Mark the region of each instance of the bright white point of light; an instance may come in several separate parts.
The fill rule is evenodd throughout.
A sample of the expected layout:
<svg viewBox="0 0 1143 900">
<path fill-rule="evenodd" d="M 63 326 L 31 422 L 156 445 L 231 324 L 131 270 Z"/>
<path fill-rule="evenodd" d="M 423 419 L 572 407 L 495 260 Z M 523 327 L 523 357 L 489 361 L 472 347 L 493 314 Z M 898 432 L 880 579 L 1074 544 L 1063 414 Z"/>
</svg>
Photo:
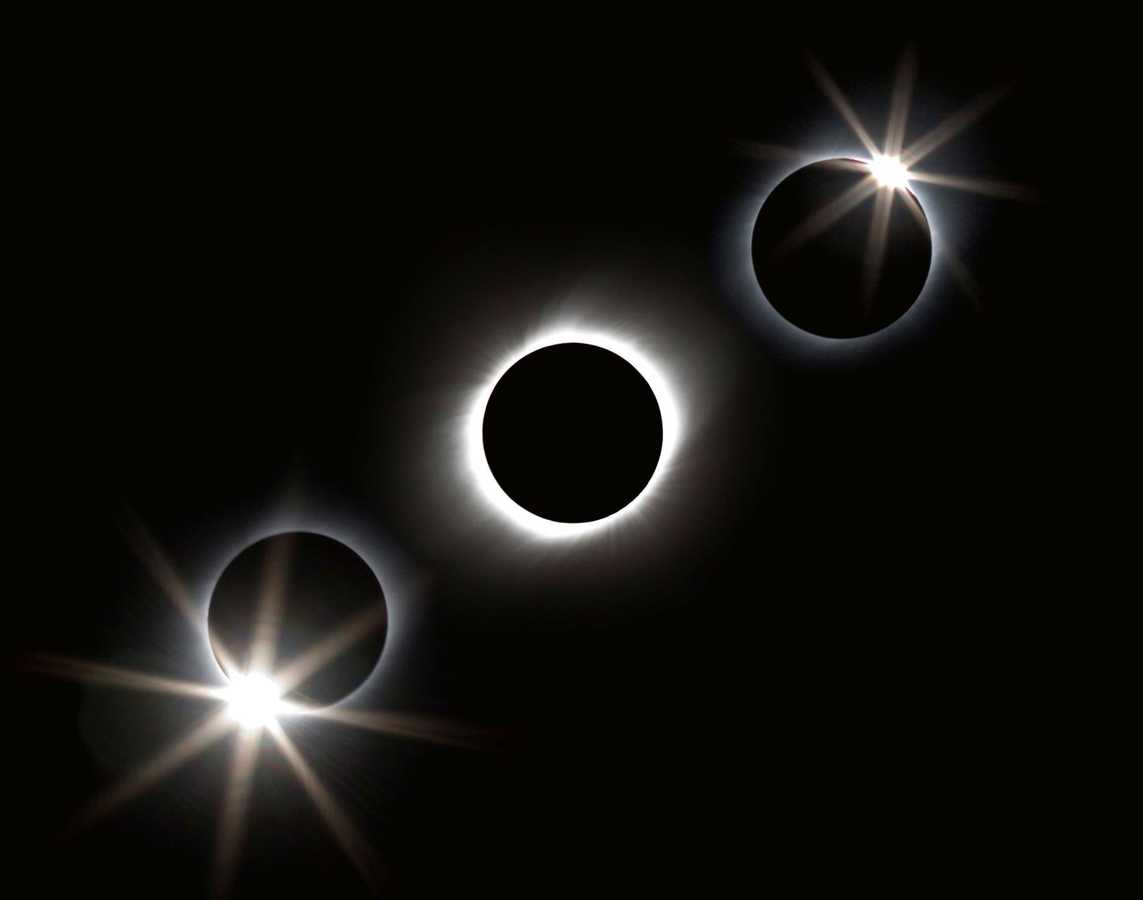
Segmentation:
<svg viewBox="0 0 1143 900">
<path fill-rule="evenodd" d="M 903 188 L 908 186 L 908 173 L 906 168 L 899 157 L 876 154 L 868 164 L 870 170 L 880 187 Z"/>
<path fill-rule="evenodd" d="M 257 674 L 235 676 L 225 693 L 230 716 L 244 728 L 261 728 L 273 722 L 284 706 L 278 686 L 267 677 Z"/>
<path fill-rule="evenodd" d="M 574 327 L 557 327 L 538 336 L 500 361 L 489 379 L 476 394 L 465 425 L 464 450 L 468 469 L 482 497 L 499 513 L 515 526 L 536 537 L 549 540 L 581 537 L 617 524 L 634 513 L 657 488 L 676 451 L 681 430 L 681 420 L 674 392 L 660 370 L 633 341 L 624 340 L 608 333 Z M 485 411 L 492 392 L 503 375 L 522 358 L 542 348 L 565 343 L 579 343 L 597 346 L 615 353 L 634 367 L 647 382 L 657 400 L 663 428 L 662 445 L 656 469 L 641 493 L 625 507 L 598 521 L 568 523 L 545 519 L 530 512 L 519 505 L 504 491 L 491 472 L 483 446 L 483 424 Z"/>
</svg>

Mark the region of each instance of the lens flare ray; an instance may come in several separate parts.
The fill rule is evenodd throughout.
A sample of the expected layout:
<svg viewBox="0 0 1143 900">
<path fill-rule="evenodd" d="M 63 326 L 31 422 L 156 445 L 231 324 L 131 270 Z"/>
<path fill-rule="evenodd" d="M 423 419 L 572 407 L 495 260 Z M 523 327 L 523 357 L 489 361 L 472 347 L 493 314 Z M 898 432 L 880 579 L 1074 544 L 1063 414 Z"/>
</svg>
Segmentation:
<svg viewBox="0 0 1143 900">
<path fill-rule="evenodd" d="M 165 595 L 194 628 L 202 629 L 202 612 L 191 599 L 191 594 L 157 541 L 134 512 L 128 509 L 124 513 L 125 520 L 123 530 L 126 540 L 157 584 L 161 587 Z"/>
<path fill-rule="evenodd" d="M 861 143 L 871 155 L 877 153 L 878 149 L 870 134 L 851 105 L 844 95 L 840 88 L 822 64 L 810 55 L 808 62 L 812 75 L 819 86 Z"/>
<path fill-rule="evenodd" d="M 373 607 L 366 610 L 318 641 L 303 653 L 289 661 L 275 673 L 275 680 L 283 692 L 288 692 L 362 638 L 382 625 L 388 619 L 384 607 Z"/>
<path fill-rule="evenodd" d="M 956 251 L 944 241 L 941 247 L 941 254 L 956 284 L 978 310 L 981 305 L 981 290 L 977 281 Z"/>
<path fill-rule="evenodd" d="M 863 202 L 878 191 L 875 178 L 870 175 L 800 223 L 778 247 L 775 252 L 779 254 L 791 252 L 809 240 L 818 235 L 856 208 Z"/>
<path fill-rule="evenodd" d="M 320 719 L 356 728 L 373 731 L 387 735 L 438 744 L 473 749 L 487 749 L 495 740 L 494 734 L 488 731 L 468 728 L 441 718 L 411 714 L 330 707 L 312 711 L 310 715 Z"/>
<path fill-rule="evenodd" d="M 131 774 L 96 797 L 73 821 L 71 831 L 84 828 L 107 815 L 161 781 L 194 758 L 225 735 L 230 730 L 231 725 L 225 712 L 216 712 L 164 750 L 141 765 Z"/>
<path fill-rule="evenodd" d="M 126 540 L 144 567 L 159 586 L 165 596 L 198 634 L 205 631 L 205 616 L 203 610 L 192 601 L 190 591 L 158 542 L 135 513 L 129 509 L 125 509 L 123 530 Z M 233 657 L 229 650 L 215 641 L 214 649 L 225 670 L 234 669 Z"/>
<path fill-rule="evenodd" d="M 995 198 L 1025 201 L 1034 201 L 1037 197 L 1036 191 L 1028 186 L 1003 180 L 941 174 L 924 171 L 910 170 L 909 175 L 911 180 Z"/>
<path fill-rule="evenodd" d="M 289 574 L 290 558 L 288 542 L 276 546 L 268 560 L 256 615 L 253 640 L 250 650 L 248 672 L 264 673 L 271 670 L 275 662 L 277 636 L 282 609 L 284 587 Z"/>
<path fill-rule="evenodd" d="M 228 893 L 236 869 L 245 835 L 245 818 L 250 799 L 254 772 L 261 741 L 261 731 L 250 730 L 240 732 L 237 738 L 223 798 L 216 847 L 212 887 L 212 896 L 223 897 Z"/>
<path fill-rule="evenodd" d="M 222 688 L 126 668 L 65 657 L 45 655 L 33 658 L 25 663 L 25 669 L 63 679 L 134 690 L 163 693 L 200 699 L 219 700 Z"/>
<path fill-rule="evenodd" d="M 893 204 L 893 193 L 886 191 L 878 191 L 875 198 L 872 224 L 870 228 L 865 260 L 863 294 L 867 306 L 866 312 L 879 283 L 884 260 Z"/>
<path fill-rule="evenodd" d="M 368 884 L 376 886 L 378 871 L 378 862 L 371 846 L 360 833 L 334 797 L 321 781 L 293 742 L 278 724 L 274 722 L 267 730 L 285 759 L 340 846 Z"/>
<path fill-rule="evenodd" d="M 901 155 L 906 135 L 907 122 L 913 87 L 916 77 L 917 63 L 915 51 L 910 47 L 904 51 L 898 65 L 891 100 L 885 144 L 885 154 L 891 157 L 897 157 Z"/>
<path fill-rule="evenodd" d="M 946 119 L 903 151 L 901 155 L 904 166 L 910 168 L 952 139 L 983 116 L 1007 95 L 1011 87 L 1003 86 L 988 91 L 979 96 L 964 107 Z"/>
</svg>

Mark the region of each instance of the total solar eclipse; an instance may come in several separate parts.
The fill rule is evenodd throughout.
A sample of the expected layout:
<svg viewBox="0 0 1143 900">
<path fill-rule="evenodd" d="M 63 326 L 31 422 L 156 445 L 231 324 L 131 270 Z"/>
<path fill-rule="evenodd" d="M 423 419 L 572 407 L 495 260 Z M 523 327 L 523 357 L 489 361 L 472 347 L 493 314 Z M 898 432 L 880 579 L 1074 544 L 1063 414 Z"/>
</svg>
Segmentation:
<svg viewBox="0 0 1143 900">
<path fill-rule="evenodd" d="M 258 672 L 297 672 L 283 687 L 285 700 L 322 707 L 339 701 L 361 686 L 373 671 L 383 650 L 387 629 L 387 612 L 384 592 L 373 570 L 353 549 L 330 537 L 307 532 L 288 532 L 265 538 L 244 549 L 226 566 L 213 591 L 207 617 L 210 643 L 221 668 L 233 681 L 258 676 Z M 265 647 L 272 647 L 273 659 L 258 657 Z"/>
<path fill-rule="evenodd" d="M 816 335 L 833 338 L 853 338 L 875 333 L 899 319 L 915 302 L 926 282 L 932 257 L 931 231 L 916 196 L 907 188 L 907 173 L 896 157 L 877 157 L 868 162 L 851 159 L 824 160 L 799 169 L 780 182 L 763 204 L 754 227 L 751 249 L 755 274 L 768 301 L 781 316 L 799 328 Z"/>
<path fill-rule="evenodd" d="M 516 361 L 496 383 L 485 409 L 482 426 L 483 448 L 490 472 L 504 492 L 523 509 L 544 519 L 564 523 L 584 523 L 602 519 L 626 507 L 647 487 L 659 463 L 664 441 L 663 418 L 654 391 L 634 365 L 609 349 L 585 343 L 571 342 L 545 346 Z"/>
</svg>

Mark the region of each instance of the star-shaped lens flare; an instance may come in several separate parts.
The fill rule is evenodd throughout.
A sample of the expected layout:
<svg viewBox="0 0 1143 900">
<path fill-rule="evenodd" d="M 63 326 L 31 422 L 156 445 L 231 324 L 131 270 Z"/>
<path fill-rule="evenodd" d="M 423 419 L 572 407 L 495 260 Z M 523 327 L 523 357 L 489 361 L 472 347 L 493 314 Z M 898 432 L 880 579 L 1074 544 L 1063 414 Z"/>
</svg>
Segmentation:
<svg viewBox="0 0 1143 900">
<path fill-rule="evenodd" d="M 28 660 L 28 668 L 46 675 L 116 688 L 152 692 L 221 705 L 190 730 L 92 799 L 71 824 L 71 832 L 95 823 L 178 770 L 229 734 L 236 738 L 222 803 L 213 872 L 213 894 L 226 895 L 237 866 L 256 763 L 263 734 L 267 734 L 336 840 L 365 880 L 373 884 L 378 867 L 374 851 L 287 733 L 287 722 L 294 717 L 318 719 L 400 737 L 471 748 L 488 747 L 492 736 L 486 731 L 463 727 L 441 719 L 408 714 L 346 708 L 305 706 L 282 699 L 294 688 L 378 624 L 376 617 L 347 622 L 316 640 L 311 647 L 271 668 L 275 660 L 274 644 L 280 607 L 273 588 L 277 572 L 269 571 L 260 598 L 263 627 L 254 637 L 262 646 L 253 656 L 261 667 L 243 673 L 233 668 L 227 684 L 208 685 L 102 663 L 44 655 Z M 190 622 L 205 641 L 205 617 L 191 599 L 191 594 L 159 546 L 136 519 L 128 527 L 128 539 L 167 598 Z M 220 660 L 233 657 L 222 647 Z"/>
<path fill-rule="evenodd" d="M 865 258 L 865 293 L 875 290 L 884 258 L 894 192 L 899 192 L 906 199 L 905 208 L 922 224 L 925 217 L 909 186 L 920 183 L 1005 199 L 1033 200 L 1035 192 L 1025 186 L 1005 181 L 945 174 L 916 169 L 917 165 L 984 116 L 1008 93 L 1007 87 L 994 88 L 979 96 L 910 144 L 905 143 L 909 111 L 917 69 L 916 56 L 910 47 L 902 55 L 895 74 L 885 139 L 879 146 L 835 80 L 817 59 L 807 60 L 813 78 L 865 150 L 868 177 L 810 215 L 791 230 L 778 252 L 789 252 L 819 234 L 871 197 L 875 203 Z M 975 303 L 979 301 L 977 284 L 953 249 L 942 238 L 940 251 L 959 286 Z M 802 155 L 788 148 L 738 142 L 741 150 L 760 157 Z"/>
</svg>

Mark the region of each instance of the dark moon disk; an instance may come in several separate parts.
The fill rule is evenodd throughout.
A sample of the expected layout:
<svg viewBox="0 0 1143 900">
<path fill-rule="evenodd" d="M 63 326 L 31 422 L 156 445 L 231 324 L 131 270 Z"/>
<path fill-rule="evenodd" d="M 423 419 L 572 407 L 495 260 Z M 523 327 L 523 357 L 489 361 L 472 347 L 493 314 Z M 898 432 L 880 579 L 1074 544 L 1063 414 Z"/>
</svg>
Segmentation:
<svg viewBox="0 0 1143 900">
<path fill-rule="evenodd" d="M 208 630 L 215 657 L 229 676 L 222 645 L 240 674 L 249 671 L 261 609 L 271 614 L 276 624 L 272 673 L 279 675 L 321 640 L 337 634 L 347 637 L 345 646 L 291 689 L 286 685 L 285 697 L 298 702 L 322 706 L 338 702 L 362 685 L 372 672 L 381 656 L 387 633 L 387 610 L 383 591 L 371 567 L 352 549 L 331 537 L 305 532 L 289 532 L 268 537 L 244 549 L 226 566 L 212 594 L 208 614 Z"/>
<path fill-rule="evenodd" d="M 783 318 L 807 332 L 830 338 L 850 338 L 871 334 L 893 323 L 913 305 L 926 282 L 932 255 L 931 233 L 922 209 L 910 190 L 881 187 L 850 211 L 820 230 L 808 226 L 817 215 L 862 183 L 870 174 L 867 165 L 859 160 L 837 159 L 814 163 L 792 173 L 773 190 L 759 212 L 753 233 L 752 254 L 755 273 L 766 298 Z M 883 257 L 879 268 L 871 267 L 869 249 L 877 193 L 889 200 Z"/>
<path fill-rule="evenodd" d="M 600 347 L 582 343 L 563 343 L 539 349 L 517 361 L 502 377 L 491 394 L 483 419 L 483 444 L 490 471 L 506 493 L 523 508 L 547 520 L 570 523 L 590 522 L 609 516 L 633 501 L 648 484 L 657 466 L 663 443 L 663 423 L 653 390 L 635 367 L 618 355 Z"/>
</svg>

